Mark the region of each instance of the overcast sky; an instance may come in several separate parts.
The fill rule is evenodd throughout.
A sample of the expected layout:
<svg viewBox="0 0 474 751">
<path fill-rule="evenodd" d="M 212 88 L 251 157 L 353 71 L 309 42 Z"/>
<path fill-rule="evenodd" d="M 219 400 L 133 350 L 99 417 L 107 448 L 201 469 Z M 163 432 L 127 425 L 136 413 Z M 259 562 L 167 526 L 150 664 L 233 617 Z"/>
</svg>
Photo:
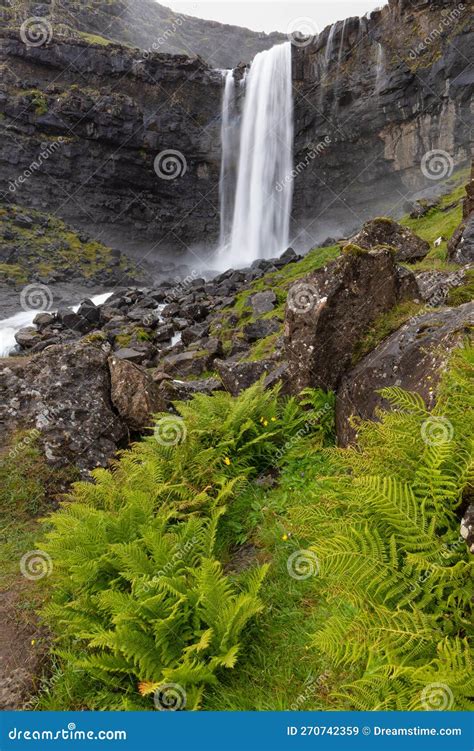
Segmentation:
<svg viewBox="0 0 474 751">
<path fill-rule="evenodd" d="M 337 0 L 305 2 L 297 0 L 289 0 L 285 2 L 266 0 L 162 0 L 161 4 L 170 7 L 176 12 L 249 28 L 254 30 L 267 32 L 276 31 L 286 32 L 290 24 L 299 26 L 304 30 L 312 26 L 319 31 L 332 22 L 352 16 L 362 16 L 367 12 L 385 4 L 385 0 L 374 2 L 370 0 Z"/>
</svg>

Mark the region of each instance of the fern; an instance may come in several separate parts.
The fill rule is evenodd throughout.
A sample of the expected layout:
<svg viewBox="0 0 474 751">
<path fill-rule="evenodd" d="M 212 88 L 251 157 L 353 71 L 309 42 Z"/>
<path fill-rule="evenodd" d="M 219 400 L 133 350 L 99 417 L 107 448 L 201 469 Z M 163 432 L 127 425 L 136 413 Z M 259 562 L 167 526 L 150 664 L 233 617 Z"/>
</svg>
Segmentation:
<svg viewBox="0 0 474 751">
<path fill-rule="evenodd" d="M 308 506 L 292 509 L 291 516 L 310 547 L 317 554 L 330 617 L 325 626 L 313 637 L 313 646 L 354 677 L 333 694 L 333 699 L 343 706 L 359 710 L 393 710 L 436 709 L 441 697 L 426 697 L 434 684 L 442 684 L 447 705 L 441 708 L 472 709 L 473 683 L 469 648 L 465 635 L 472 635 L 470 610 L 474 593 L 472 564 L 465 544 L 459 539 L 458 509 L 465 495 L 472 491 L 472 452 L 473 412 L 465 411 L 472 392 L 471 350 L 467 348 L 457 353 L 441 386 L 438 402 L 430 413 L 420 396 L 395 388 L 381 391 L 394 409 L 378 413 L 379 421 L 360 424 L 358 448 L 329 450 L 335 474 L 320 484 L 320 495 Z M 440 417 L 449 429 L 440 441 L 424 441 L 424 421 Z"/>
</svg>

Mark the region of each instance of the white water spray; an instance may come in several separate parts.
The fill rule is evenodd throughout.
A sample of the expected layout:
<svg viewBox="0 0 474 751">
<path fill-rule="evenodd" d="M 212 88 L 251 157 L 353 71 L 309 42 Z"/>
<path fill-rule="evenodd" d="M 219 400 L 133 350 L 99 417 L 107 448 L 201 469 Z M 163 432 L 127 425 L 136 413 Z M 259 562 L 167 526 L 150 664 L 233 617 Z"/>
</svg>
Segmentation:
<svg viewBox="0 0 474 751">
<path fill-rule="evenodd" d="M 255 259 L 276 257 L 287 248 L 289 241 L 289 231 L 292 196 L 293 140 L 293 113 L 291 63 L 291 44 L 288 42 L 257 54 L 253 61 L 245 82 L 245 98 L 242 119 L 234 210 L 229 241 L 221 247 L 219 263 L 228 267 L 241 267 L 250 265 Z M 232 157 L 227 153 L 223 153 L 223 163 L 228 164 Z M 226 139 L 223 143 L 223 152 L 227 150 L 232 139 Z M 221 200 L 226 187 L 221 185 Z M 226 205 L 224 201 L 224 234 Z M 235 143 L 229 147 L 235 151 Z"/>
</svg>

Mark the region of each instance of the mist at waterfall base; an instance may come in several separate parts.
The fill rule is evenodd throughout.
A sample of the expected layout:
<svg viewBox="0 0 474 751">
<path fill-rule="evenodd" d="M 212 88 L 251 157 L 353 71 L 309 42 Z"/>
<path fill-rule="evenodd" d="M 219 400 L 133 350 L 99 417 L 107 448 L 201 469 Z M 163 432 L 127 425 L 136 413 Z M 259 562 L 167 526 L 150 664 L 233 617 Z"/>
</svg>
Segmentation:
<svg viewBox="0 0 474 751">
<path fill-rule="evenodd" d="M 240 82 L 236 83 L 234 71 L 226 71 L 222 107 L 222 156 L 220 180 L 220 241 L 218 250 L 212 261 L 214 267 L 220 269 L 246 267 L 257 259 L 265 259 L 279 256 L 289 245 L 290 218 L 293 188 L 292 180 L 293 158 L 293 111 L 291 65 L 291 43 L 287 42 L 256 55 L 249 70 Z"/>
</svg>

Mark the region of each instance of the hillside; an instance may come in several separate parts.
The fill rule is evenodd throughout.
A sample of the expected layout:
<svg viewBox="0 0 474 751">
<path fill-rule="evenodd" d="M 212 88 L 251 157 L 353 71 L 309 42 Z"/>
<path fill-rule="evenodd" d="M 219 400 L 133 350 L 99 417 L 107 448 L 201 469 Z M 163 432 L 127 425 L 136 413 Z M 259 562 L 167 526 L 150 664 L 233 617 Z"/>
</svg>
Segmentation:
<svg viewBox="0 0 474 751">
<path fill-rule="evenodd" d="M 287 38 L 281 33 L 264 34 L 238 27 L 179 14 L 153 0 L 72 0 L 54 0 L 48 5 L 43 5 L 41 13 L 52 25 L 54 35 L 76 36 L 92 43 L 114 42 L 140 48 L 148 53 L 159 52 L 192 56 L 199 55 L 213 68 L 233 68 L 240 62 L 249 63 L 257 52 L 269 48 Z M 0 5 L 0 19 L 7 28 L 14 28 L 26 18 L 38 15 L 38 4 L 30 0 L 4 0 Z"/>
</svg>

